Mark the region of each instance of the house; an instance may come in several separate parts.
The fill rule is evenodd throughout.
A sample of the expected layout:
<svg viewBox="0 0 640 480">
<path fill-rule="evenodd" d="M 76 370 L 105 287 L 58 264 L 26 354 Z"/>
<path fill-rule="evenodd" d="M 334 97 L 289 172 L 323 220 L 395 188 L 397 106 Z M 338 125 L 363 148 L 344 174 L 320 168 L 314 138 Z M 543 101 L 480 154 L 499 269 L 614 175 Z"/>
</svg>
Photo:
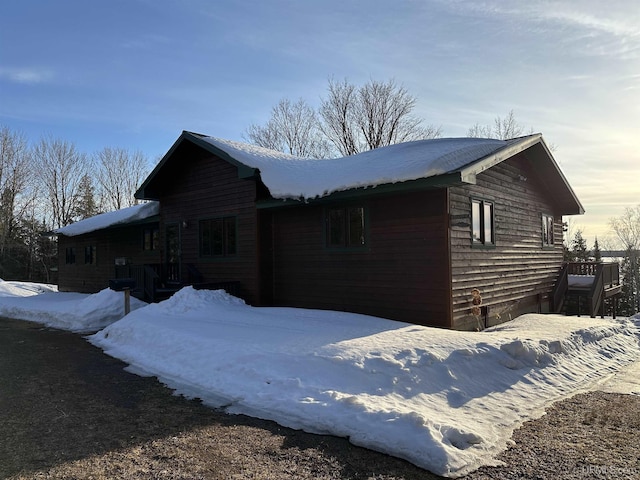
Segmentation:
<svg viewBox="0 0 640 480">
<path fill-rule="evenodd" d="M 540 134 L 506 140 L 466 138 L 425 140 L 394 145 L 340 159 L 302 159 L 258 147 L 184 131 L 140 187 L 135 197 L 160 205 L 157 213 L 142 220 L 120 223 L 72 237 L 60 228 L 60 289 L 105 287 L 116 260 L 154 272 L 156 285 L 165 289 L 187 283 L 235 286 L 235 292 L 250 304 L 345 310 L 419 324 L 469 330 L 508 320 L 524 312 L 549 311 L 553 306 L 552 294 L 563 265 L 562 244 L 562 215 L 584 214 L 584 210 Z M 62 253 L 74 248 L 80 252 L 95 244 L 97 266 L 67 263 Z M 151 234 L 155 250 L 145 250 Z M 104 257 L 106 271 L 99 268 Z"/>
<path fill-rule="evenodd" d="M 104 213 L 69 225 L 53 231 L 58 237 L 58 266 L 59 276 L 58 285 L 59 291 L 70 291 L 86 293 L 95 293 L 107 287 L 109 280 L 117 276 L 116 271 L 121 272 L 130 265 L 160 265 L 159 230 L 159 203 L 149 202 L 112 212 Z"/>
</svg>

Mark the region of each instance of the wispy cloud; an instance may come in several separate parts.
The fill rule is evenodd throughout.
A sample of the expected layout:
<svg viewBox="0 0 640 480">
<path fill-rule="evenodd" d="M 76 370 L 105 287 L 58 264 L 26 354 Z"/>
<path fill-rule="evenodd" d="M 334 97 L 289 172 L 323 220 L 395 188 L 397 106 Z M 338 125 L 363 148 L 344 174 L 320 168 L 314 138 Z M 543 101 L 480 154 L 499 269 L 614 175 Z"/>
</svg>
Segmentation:
<svg viewBox="0 0 640 480">
<path fill-rule="evenodd" d="M 579 50 L 581 54 L 592 56 L 612 55 L 624 60 L 640 58 L 640 11 L 636 0 L 618 0 L 614 2 L 603 2 L 599 0 L 585 0 L 578 2 L 571 0 L 535 0 L 504 2 L 496 0 L 489 0 L 474 2 L 468 2 L 461 0 L 433 0 L 460 14 L 495 20 L 501 18 L 507 19 L 529 30 L 552 36 L 559 33 L 565 48 L 570 46 Z M 505 29 L 510 27 L 503 25 Z"/>
<path fill-rule="evenodd" d="M 171 39 L 169 37 L 150 33 L 151 34 L 141 34 L 134 38 L 130 38 L 125 40 L 121 43 L 121 47 L 127 49 L 133 49 L 150 50 L 168 45 L 172 43 Z"/>
<path fill-rule="evenodd" d="M 54 77 L 53 71 L 46 69 L 23 67 L 0 67 L 0 80 L 3 79 L 15 83 L 31 85 L 50 82 Z"/>
</svg>

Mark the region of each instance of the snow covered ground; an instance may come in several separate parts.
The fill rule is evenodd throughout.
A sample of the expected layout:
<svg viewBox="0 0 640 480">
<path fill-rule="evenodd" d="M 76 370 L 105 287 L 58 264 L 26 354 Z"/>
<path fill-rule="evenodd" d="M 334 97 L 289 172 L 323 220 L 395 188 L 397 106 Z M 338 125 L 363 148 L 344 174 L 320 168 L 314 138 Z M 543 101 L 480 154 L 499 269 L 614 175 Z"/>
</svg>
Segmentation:
<svg viewBox="0 0 640 480">
<path fill-rule="evenodd" d="M 440 330 L 350 313 L 286 308 L 254 308 L 222 291 L 201 291 L 185 288 L 161 304 L 136 304 L 136 310 L 89 337 L 89 341 L 131 365 L 130 370 L 143 375 L 154 375 L 181 394 L 202 398 L 207 405 L 279 422 L 293 428 L 348 437 L 350 442 L 406 459 L 437 474 L 456 477 L 497 461 L 494 457 L 506 448 L 513 430 L 527 420 L 541 416 L 551 403 L 576 393 L 596 389 L 640 394 L 640 318 L 612 320 L 529 314 L 480 333 Z M 74 331 L 94 331 L 121 315 L 122 294 L 106 290 L 94 295 L 53 293 L 16 297 L 3 296 L 10 282 L 0 282 L 0 316 L 23 318 Z"/>
<path fill-rule="evenodd" d="M 79 333 L 85 333 L 94 332 L 124 317 L 124 303 L 123 294 L 106 289 L 97 294 L 92 295 L 76 293 L 58 293 L 56 285 L 40 284 L 22 282 L 4 281 L 0 279 L 0 317 L 5 317 L 33 321 L 57 328 Z M 131 297 L 131 311 L 147 304 Z"/>
</svg>

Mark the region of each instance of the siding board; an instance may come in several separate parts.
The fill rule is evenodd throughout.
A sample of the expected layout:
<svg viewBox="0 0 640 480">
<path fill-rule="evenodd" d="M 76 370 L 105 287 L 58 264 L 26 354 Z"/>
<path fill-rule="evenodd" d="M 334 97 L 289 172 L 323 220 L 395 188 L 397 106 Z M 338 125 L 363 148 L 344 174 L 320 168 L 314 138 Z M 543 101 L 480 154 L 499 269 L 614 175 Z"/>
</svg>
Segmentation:
<svg viewBox="0 0 640 480">
<path fill-rule="evenodd" d="M 555 244 L 553 248 L 543 248 L 541 218 L 542 213 L 555 215 L 554 206 L 537 176 L 521 154 L 503 162 L 477 176 L 477 185 L 450 187 L 450 209 L 452 216 L 468 218 L 471 224 L 470 198 L 478 198 L 494 201 L 496 246 L 488 249 L 472 248 L 470 227 L 453 227 L 451 231 L 452 294 L 454 328 L 476 328 L 478 322 L 471 314 L 471 289 L 477 288 L 481 291 L 484 306 L 489 306 L 489 324 L 505 321 L 527 309 L 533 311 L 546 306 L 536 304 L 541 300 L 547 299 L 557 277 L 562 261 L 562 216 L 556 215 L 554 224 Z"/>
<path fill-rule="evenodd" d="M 276 304 L 351 311 L 421 324 L 449 326 L 449 294 L 447 252 L 446 192 L 441 190 L 414 194 L 370 197 L 364 202 L 368 220 L 367 247 L 354 250 L 333 250 L 325 246 L 324 206 L 308 206 L 273 211 L 274 235 L 274 300 Z"/>
</svg>

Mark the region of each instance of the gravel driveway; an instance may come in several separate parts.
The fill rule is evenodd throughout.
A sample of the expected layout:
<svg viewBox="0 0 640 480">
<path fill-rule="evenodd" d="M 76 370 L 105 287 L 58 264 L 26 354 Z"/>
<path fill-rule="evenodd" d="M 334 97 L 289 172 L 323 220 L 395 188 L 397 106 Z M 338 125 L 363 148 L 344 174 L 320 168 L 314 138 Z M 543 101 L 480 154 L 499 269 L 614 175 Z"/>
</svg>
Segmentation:
<svg viewBox="0 0 640 480">
<path fill-rule="evenodd" d="M 125 364 L 104 354 L 78 335 L 46 328 L 29 322 L 0 319 L 0 478 L 19 479 L 115 479 L 424 479 L 440 478 L 401 460 L 353 446 L 344 439 L 310 434 L 281 427 L 272 422 L 225 414 L 202 406 L 199 402 L 175 396 L 153 378 L 143 378 L 123 371 Z M 549 414 L 534 422 L 529 422 L 514 434 L 515 443 L 503 456 L 506 466 L 482 469 L 466 479 L 497 478 L 640 478 L 640 396 L 597 393 L 577 396 L 555 405 Z"/>
</svg>

